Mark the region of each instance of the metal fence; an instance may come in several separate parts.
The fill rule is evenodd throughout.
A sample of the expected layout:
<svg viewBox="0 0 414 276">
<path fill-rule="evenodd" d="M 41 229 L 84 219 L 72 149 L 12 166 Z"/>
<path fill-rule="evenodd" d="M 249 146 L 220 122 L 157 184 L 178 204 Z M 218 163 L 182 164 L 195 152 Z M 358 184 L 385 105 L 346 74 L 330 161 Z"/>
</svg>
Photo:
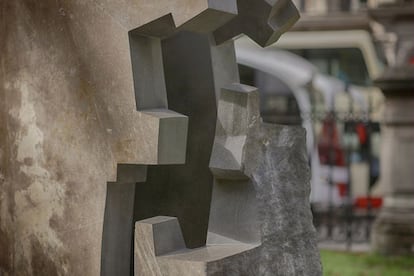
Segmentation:
<svg viewBox="0 0 414 276">
<path fill-rule="evenodd" d="M 329 190 L 326 202 L 312 204 L 312 210 L 314 217 L 314 224 L 317 230 L 319 242 L 331 242 L 345 245 L 347 249 L 351 249 L 352 245 L 368 243 L 370 239 L 371 227 L 382 201 L 380 197 L 373 196 L 372 191 L 379 177 L 379 158 L 373 154 L 372 149 L 374 136 L 380 133 L 379 123 L 371 121 L 369 117 L 365 114 L 353 112 L 352 108 L 347 112 L 340 113 L 332 112 L 318 114 L 314 112 L 310 114 L 302 114 L 302 118 L 312 120 L 312 125 L 320 125 L 320 131 L 317 144 L 321 165 L 326 167 L 328 171 L 326 180 Z M 365 163 L 368 168 L 366 178 L 359 182 L 365 183 L 362 195 L 360 187 L 359 194 L 354 191 L 352 164 Z M 336 181 L 334 172 L 339 166 L 348 176 L 345 181 Z"/>
</svg>

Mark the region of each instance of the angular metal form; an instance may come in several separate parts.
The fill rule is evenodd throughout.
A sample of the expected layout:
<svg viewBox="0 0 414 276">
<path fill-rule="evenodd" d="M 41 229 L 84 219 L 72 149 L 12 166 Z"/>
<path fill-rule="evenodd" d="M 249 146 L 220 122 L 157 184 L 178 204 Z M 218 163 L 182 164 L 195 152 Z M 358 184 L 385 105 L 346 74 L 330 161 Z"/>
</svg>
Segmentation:
<svg viewBox="0 0 414 276">
<path fill-rule="evenodd" d="M 133 220 L 135 211 L 135 203 L 136 183 L 145 181 L 147 177 L 147 166 L 142 166 L 123 164 L 117 166 L 117 182 L 113 182 L 107 183 L 107 191 L 102 240 L 101 269 L 101 275 L 129 275 L 133 274 L 133 258 L 132 260 L 133 246 L 130 241 L 135 237 L 133 233 L 134 224 Z"/>
<path fill-rule="evenodd" d="M 177 27 L 171 13 L 129 32 L 132 65 L 137 109 L 145 119 L 151 121 L 150 133 L 157 142 L 156 163 L 148 161 L 140 165 L 119 165 L 117 183 L 109 183 L 105 215 L 101 275 L 278 275 L 278 270 L 301 274 L 302 270 L 285 270 L 302 262 L 301 266 L 318 275 L 320 268 L 313 242 L 313 232 L 307 200 L 308 186 L 305 160 L 298 161 L 303 177 L 296 178 L 290 183 L 298 194 L 288 200 L 275 200 L 296 193 L 289 188 L 285 192 L 282 180 L 274 181 L 278 176 L 272 172 L 285 155 L 293 159 L 293 154 L 303 155 L 301 151 L 290 154 L 293 148 L 287 147 L 275 158 L 275 146 L 289 140 L 300 149 L 303 138 L 303 130 L 276 130 L 274 125 L 265 125 L 260 122 L 257 89 L 240 85 L 232 37 L 244 32 L 263 46 L 277 39 L 299 16 L 290 1 L 208 0 L 207 8 Z M 304 221 L 297 222 L 290 220 L 286 225 L 279 221 L 288 207 L 298 211 L 298 215 L 293 217 Z M 135 221 L 135 258 L 131 250 L 132 242 L 126 245 L 126 240 L 132 236 Z M 282 166 L 286 176 L 298 172 Z M 295 231 L 295 237 L 287 235 L 287 225 Z M 299 200 L 305 203 L 298 208 L 290 204 Z M 308 249 L 298 246 L 302 241 L 304 245 L 311 245 Z M 263 139 L 269 141 L 262 150 Z M 282 258 L 285 250 L 291 253 Z M 280 245 L 287 242 L 296 246 Z"/>
<path fill-rule="evenodd" d="M 256 88 L 245 85 L 236 84 L 232 84 L 225 87 L 221 90 L 220 101 L 218 112 L 218 121 L 216 127 L 216 136 L 212 154 L 210 161 L 210 168 L 216 179 L 245 179 L 249 177 L 243 171 L 243 148 L 246 141 L 247 128 L 253 116 L 257 120 L 260 116 L 258 107 L 256 106 L 257 102 L 251 99 L 254 95 L 258 93 Z"/>
<path fill-rule="evenodd" d="M 188 117 L 179 113 L 165 109 L 158 110 L 157 108 L 153 110 L 147 110 L 144 114 L 148 116 L 148 120 L 153 121 L 153 125 L 158 130 L 158 134 L 157 147 L 158 145 L 157 160 L 158 164 L 170 164 L 185 163 L 188 127 Z"/>
<path fill-rule="evenodd" d="M 185 247 L 177 218 L 160 216 L 140 221 L 136 223 L 135 234 L 140 239 L 135 239 L 135 261 L 136 275 L 148 275 L 161 276 L 165 275 L 178 276 L 229 275 L 256 275 L 249 272 L 253 272 L 249 267 L 249 254 L 257 253 L 257 246 L 246 244 L 232 244 L 224 246 L 206 246 L 191 250 Z M 237 262 L 244 268 L 237 271 L 227 265 Z M 240 259 L 241 255 L 245 259 Z"/>
<path fill-rule="evenodd" d="M 229 22 L 224 25 L 213 32 L 217 44 L 220 44 L 241 34 L 244 34 L 248 36 L 258 44 L 263 47 L 271 45 L 299 19 L 299 14 L 293 3 L 289 0 L 237 0 L 238 10 L 238 16 L 234 18 Z"/>
</svg>

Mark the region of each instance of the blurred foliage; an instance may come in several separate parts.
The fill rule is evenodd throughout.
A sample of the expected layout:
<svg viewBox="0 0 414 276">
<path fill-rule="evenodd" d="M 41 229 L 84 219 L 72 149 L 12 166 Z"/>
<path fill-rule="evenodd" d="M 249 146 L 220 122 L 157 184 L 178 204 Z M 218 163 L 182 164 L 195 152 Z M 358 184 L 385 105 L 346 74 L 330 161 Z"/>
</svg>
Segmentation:
<svg viewBox="0 0 414 276">
<path fill-rule="evenodd" d="M 326 250 L 321 250 L 321 255 L 324 271 L 324 276 L 414 276 L 414 257 L 408 256 L 394 257 L 390 257 L 366 253 L 335 252 Z"/>
</svg>

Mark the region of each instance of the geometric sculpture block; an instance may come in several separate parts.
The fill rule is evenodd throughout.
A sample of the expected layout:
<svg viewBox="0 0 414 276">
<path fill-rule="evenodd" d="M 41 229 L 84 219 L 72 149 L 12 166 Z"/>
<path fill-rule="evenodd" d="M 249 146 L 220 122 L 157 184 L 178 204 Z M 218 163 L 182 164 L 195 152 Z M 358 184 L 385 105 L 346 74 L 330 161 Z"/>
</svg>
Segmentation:
<svg viewBox="0 0 414 276">
<path fill-rule="evenodd" d="M 185 248 L 185 244 L 178 221 L 176 218 L 162 216 L 158 216 L 137 222 L 135 227 L 136 235 L 140 239 L 136 239 L 135 243 L 140 249 L 134 252 L 148 252 L 149 255 L 158 256 L 184 249 Z M 141 262 L 140 258 L 135 259 Z"/>
<path fill-rule="evenodd" d="M 259 119 L 259 115 L 258 106 L 255 106 L 256 102 L 251 99 L 257 91 L 256 87 L 251 87 L 246 85 L 232 84 L 221 90 L 220 100 L 218 108 L 218 119 L 216 127 L 216 136 L 210 163 L 210 168 L 217 179 L 225 178 L 228 179 L 248 178 L 243 172 L 242 164 L 243 154 L 243 147 L 246 141 L 247 130 L 249 122 L 249 118 L 254 117 L 255 121 Z"/>
<path fill-rule="evenodd" d="M 274 41 L 298 19 L 298 12 L 289 0 L 208 0 L 206 9 L 177 27 L 171 14 L 166 15 L 129 32 L 134 83 L 137 109 L 150 126 L 147 133 L 157 141 L 156 157 L 136 167 L 142 172 L 137 176 L 126 166 L 117 179 L 136 196 L 130 198 L 116 188 L 110 197 L 120 203 L 118 207 L 106 208 L 103 247 L 112 250 L 103 253 L 102 261 L 111 260 L 110 266 L 101 271 L 103 275 L 112 275 L 111 271 L 133 272 L 124 264 L 129 255 L 134 261 L 134 275 L 146 276 L 159 275 L 321 275 L 321 269 L 309 204 L 309 174 L 305 146 L 304 129 L 262 123 L 259 113 L 258 91 L 255 87 L 240 85 L 232 37 L 244 32 L 262 46 Z M 131 245 L 124 245 L 123 233 L 130 237 L 135 220 L 134 253 L 131 257 Z M 110 220 L 117 214 L 123 219 L 123 227 L 114 227 Z M 129 182 L 138 176 L 137 184 Z M 128 204 L 122 204 L 122 198 L 127 198 Z M 120 241 L 119 249 L 113 246 Z"/>
<path fill-rule="evenodd" d="M 142 113 L 148 116 L 147 120 L 152 123 L 154 130 L 158 132 L 154 137 L 158 137 L 157 146 L 157 153 L 156 164 L 178 164 L 185 163 L 187 138 L 188 117 L 173 111 L 164 109 L 165 110 L 147 110 Z"/>
<path fill-rule="evenodd" d="M 222 267 L 231 262 L 233 258 L 242 252 L 253 251 L 257 247 L 253 245 L 245 245 L 231 244 L 223 246 L 207 246 L 195 249 L 186 249 L 177 218 L 169 217 L 155 217 L 137 222 L 135 228 L 135 236 L 140 238 L 135 239 L 135 275 L 144 275 L 161 276 L 165 275 L 172 276 L 194 276 L 217 275 L 212 272 L 220 272 Z M 230 274 L 219 274 L 222 275 L 232 275 Z"/>
<path fill-rule="evenodd" d="M 289 0 L 237 0 L 238 10 L 238 16 L 234 18 L 213 32 L 214 37 L 217 43 L 219 44 L 243 33 L 248 36 L 258 44 L 263 47 L 271 45 L 278 40 L 280 36 L 290 28 L 299 18 L 299 14 L 293 3 Z"/>
</svg>

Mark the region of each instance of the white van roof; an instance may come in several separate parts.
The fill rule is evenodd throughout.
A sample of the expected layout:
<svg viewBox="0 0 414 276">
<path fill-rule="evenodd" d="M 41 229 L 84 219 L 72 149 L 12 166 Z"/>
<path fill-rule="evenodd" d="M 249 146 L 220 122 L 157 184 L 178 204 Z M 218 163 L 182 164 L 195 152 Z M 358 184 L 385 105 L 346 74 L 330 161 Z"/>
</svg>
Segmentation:
<svg viewBox="0 0 414 276">
<path fill-rule="evenodd" d="M 370 78 L 374 79 L 380 76 L 384 66 L 378 57 L 371 36 L 368 31 L 360 30 L 338 30 L 334 31 L 308 31 L 288 32 L 283 35 L 276 44 L 274 44 L 270 47 L 282 49 L 319 49 L 352 48 L 356 48 L 361 50 Z"/>
<path fill-rule="evenodd" d="M 242 64 L 276 76 L 292 88 L 297 87 L 303 87 L 312 81 L 314 75 L 318 73 L 318 69 L 308 61 L 301 57 L 286 51 L 278 50 L 269 50 L 269 48 L 262 48 L 256 44 L 246 36 L 243 36 L 235 41 L 235 45 L 237 61 L 240 64 Z"/>
<path fill-rule="evenodd" d="M 283 81 L 292 91 L 295 95 L 302 111 L 310 111 L 310 106 L 307 100 L 301 98 L 305 95 L 301 95 L 296 91 L 306 89 L 307 85 L 311 84 L 323 93 L 327 106 L 328 111 L 332 109 L 332 105 L 335 95 L 345 91 L 347 87 L 345 83 L 337 78 L 321 74 L 315 66 L 305 59 L 299 56 L 289 52 L 269 47 L 267 48 L 262 48 L 255 43 L 246 36 L 242 36 L 235 41 L 236 57 L 238 63 L 272 75 Z M 352 97 L 357 104 L 365 111 L 368 105 L 360 92 L 358 87 L 352 85 L 348 87 Z"/>
</svg>

